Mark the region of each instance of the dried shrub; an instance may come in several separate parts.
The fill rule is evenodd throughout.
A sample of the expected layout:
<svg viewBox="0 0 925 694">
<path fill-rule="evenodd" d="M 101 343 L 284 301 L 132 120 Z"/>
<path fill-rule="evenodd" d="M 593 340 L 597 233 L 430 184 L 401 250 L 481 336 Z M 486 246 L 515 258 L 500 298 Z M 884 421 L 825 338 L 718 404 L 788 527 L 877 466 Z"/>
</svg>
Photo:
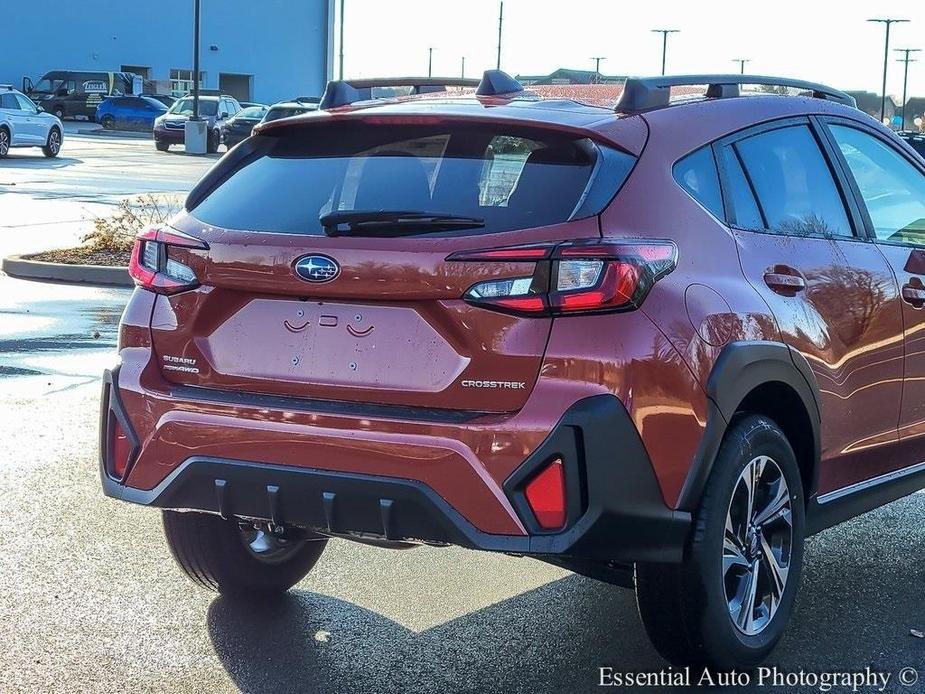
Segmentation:
<svg viewBox="0 0 925 694">
<path fill-rule="evenodd" d="M 136 234 L 146 226 L 167 222 L 172 217 L 182 208 L 182 201 L 176 196 L 147 194 L 128 200 L 122 200 L 112 215 L 96 218 L 93 223 L 95 228 L 81 239 L 92 250 L 97 251 L 120 252 L 130 251 Z"/>
</svg>

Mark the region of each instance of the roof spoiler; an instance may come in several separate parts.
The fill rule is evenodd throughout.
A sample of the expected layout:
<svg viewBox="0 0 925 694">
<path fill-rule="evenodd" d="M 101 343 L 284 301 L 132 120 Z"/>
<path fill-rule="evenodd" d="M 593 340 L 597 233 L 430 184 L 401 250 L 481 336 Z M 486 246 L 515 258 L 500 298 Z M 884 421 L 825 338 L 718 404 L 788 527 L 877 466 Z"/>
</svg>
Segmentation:
<svg viewBox="0 0 925 694">
<path fill-rule="evenodd" d="M 764 85 L 790 87 L 811 93 L 812 97 L 833 101 L 852 107 L 856 107 L 856 100 L 846 93 L 821 84 L 795 79 L 758 75 L 730 74 L 703 74 L 638 78 L 628 78 L 615 110 L 621 113 L 631 113 L 669 106 L 671 87 L 680 86 L 707 85 L 706 97 L 711 98 L 724 98 L 737 97 L 741 95 L 740 85 Z"/>
<path fill-rule="evenodd" d="M 477 96 L 492 96 L 522 92 L 524 88 L 517 80 L 501 70 L 486 70 L 481 80 L 462 78 L 405 77 L 397 78 L 379 78 L 355 80 L 333 80 L 328 83 L 319 105 L 320 109 L 331 109 L 374 98 L 372 94 L 373 89 L 395 87 L 411 87 L 411 95 L 446 91 L 448 87 L 476 87 Z"/>
</svg>

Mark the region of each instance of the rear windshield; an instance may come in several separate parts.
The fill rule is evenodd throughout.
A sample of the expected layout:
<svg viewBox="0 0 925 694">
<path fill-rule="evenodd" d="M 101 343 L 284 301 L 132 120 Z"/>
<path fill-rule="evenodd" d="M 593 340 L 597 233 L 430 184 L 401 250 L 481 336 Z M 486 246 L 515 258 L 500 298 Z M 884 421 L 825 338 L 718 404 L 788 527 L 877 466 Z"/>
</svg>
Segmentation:
<svg viewBox="0 0 925 694">
<path fill-rule="evenodd" d="M 325 126 L 283 136 L 267 135 L 255 138 L 261 148 L 235 168 L 190 211 L 201 222 L 230 229 L 320 235 L 324 233 L 318 218 L 333 212 L 366 211 L 410 211 L 479 218 L 485 225 L 468 233 L 486 233 L 550 225 L 598 212 L 619 189 L 636 159 L 631 155 L 597 146 L 590 141 L 533 130 L 529 132 L 499 131 L 496 125 L 456 125 L 450 126 Z M 593 172 L 606 171 L 602 185 L 589 186 Z M 587 209 L 589 200 L 597 209 Z"/>
<path fill-rule="evenodd" d="M 274 107 L 269 109 L 264 118 L 265 122 L 286 118 L 310 112 L 317 109 L 313 108 L 303 107 Z"/>
</svg>

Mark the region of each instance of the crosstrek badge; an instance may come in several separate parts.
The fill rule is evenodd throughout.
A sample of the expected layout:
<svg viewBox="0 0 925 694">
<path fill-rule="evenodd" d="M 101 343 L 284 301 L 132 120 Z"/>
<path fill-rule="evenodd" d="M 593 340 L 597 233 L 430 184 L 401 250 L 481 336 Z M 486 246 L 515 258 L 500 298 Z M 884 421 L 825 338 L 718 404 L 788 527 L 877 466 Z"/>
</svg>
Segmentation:
<svg viewBox="0 0 925 694">
<path fill-rule="evenodd" d="M 518 381 L 475 380 L 463 380 L 461 384 L 463 388 L 480 388 L 517 390 L 526 388 L 526 383 Z"/>
</svg>

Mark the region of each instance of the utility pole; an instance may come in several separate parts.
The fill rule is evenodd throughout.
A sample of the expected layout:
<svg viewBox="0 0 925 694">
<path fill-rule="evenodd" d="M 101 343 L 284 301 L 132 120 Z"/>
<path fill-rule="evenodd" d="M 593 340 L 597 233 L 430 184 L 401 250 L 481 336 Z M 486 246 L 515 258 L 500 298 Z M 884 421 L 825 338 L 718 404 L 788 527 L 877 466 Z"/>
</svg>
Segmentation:
<svg viewBox="0 0 925 694">
<path fill-rule="evenodd" d="M 740 74 L 745 74 L 745 64 L 752 61 L 749 59 L 737 58 L 731 60 L 734 62 L 738 62 L 740 67 Z"/>
<path fill-rule="evenodd" d="M 200 91 L 200 45 L 201 23 L 201 0 L 194 0 L 194 45 L 193 68 L 193 115 L 191 120 L 196 121 L 200 120 L 200 105 L 199 101 Z"/>
<path fill-rule="evenodd" d="M 915 58 L 910 58 L 910 53 L 922 51 L 918 49 L 903 48 L 905 49 L 893 49 L 897 52 L 904 53 L 904 57 L 897 60 L 904 63 L 903 95 L 902 100 L 902 131 L 906 131 L 906 113 L 907 95 L 908 71 L 910 62 L 917 62 Z"/>
<path fill-rule="evenodd" d="M 892 24 L 909 22 L 911 20 L 888 18 L 875 18 L 866 20 L 869 22 L 882 23 L 885 25 L 885 37 L 884 60 L 882 88 L 881 103 L 881 124 L 885 118 L 886 89 L 888 65 L 889 47 L 890 29 Z"/>
<path fill-rule="evenodd" d="M 497 69 L 501 70 L 501 60 L 502 38 L 503 16 L 503 10 L 504 2 L 501 0 L 499 11 L 498 33 L 497 56 Z"/>
<path fill-rule="evenodd" d="M 429 55 L 428 62 L 428 77 L 432 77 L 432 59 L 433 47 L 429 47 L 428 50 Z"/>
<path fill-rule="evenodd" d="M 461 78 L 465 79 L 465 60 L 466 60 L 465 56 L 462 56 L 461 61 Z"/>
<path fill-rule="evenodd" d="M 596 72 L 595 78 L 600 77 L 600 65 L 601 61 L 606 59 L 606 57 L 600 57 L 596 56 L 591 58 L 591 60 L 595 61 L 595 74 Z"/>
<path fill-rule="evenodd" d="M 651 31 L 655 33 L 662 33 L 662 51 L 661 74 L 665 76 L 666 68 L 667 42 L 668 35 L 672 33 L 677 33 L 681 30 L 673 29 L 652 29 Z"/>
<path fill-rule="evenodd" d="M 345 0 L 340 0 L 340 15 L 339 38 L 339 79 L 343 81 L 344 75 L 344 10 Z"/>
</svg>

